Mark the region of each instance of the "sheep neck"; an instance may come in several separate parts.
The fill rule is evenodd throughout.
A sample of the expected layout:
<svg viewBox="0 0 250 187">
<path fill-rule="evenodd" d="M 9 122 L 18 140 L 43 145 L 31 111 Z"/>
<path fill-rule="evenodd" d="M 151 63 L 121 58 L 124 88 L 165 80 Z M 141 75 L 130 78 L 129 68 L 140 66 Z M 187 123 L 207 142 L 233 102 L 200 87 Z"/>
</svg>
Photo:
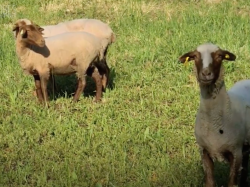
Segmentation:
<svg viewBox="0 0 250 187">
<path fill-rule="evenodd" d="M 218 130 L 223 129 L 223 125 L 228 124 L 223 122 L 228 119 L 224 116 L 229 116 L 229 115 L 231 108 L 230 100 L 227 92 L 223 77 L 223 69 L 222 69 L 219 77 L 215 83 L 211 85 L 208 86 L 200 85 L 200 107 L 199 111 L 202 115 L 202 122 L 203 120 L 209 123 L 202 123 L 202 125 L 207 126 L 204 128 L 208 129 L 213 128 L 211 129 Z"/>
<path fill-rule="evenodd" d="M 29 57 L 30 53 L 30 47 L 31 47 L 30 45 L 23 41 L 22 42 L 20 38 L 17 38 L 16 41 L 16 51 L 18 55 L 19 59 L 21 63 L 24 63 L 27 58 Z"/>
</svg>

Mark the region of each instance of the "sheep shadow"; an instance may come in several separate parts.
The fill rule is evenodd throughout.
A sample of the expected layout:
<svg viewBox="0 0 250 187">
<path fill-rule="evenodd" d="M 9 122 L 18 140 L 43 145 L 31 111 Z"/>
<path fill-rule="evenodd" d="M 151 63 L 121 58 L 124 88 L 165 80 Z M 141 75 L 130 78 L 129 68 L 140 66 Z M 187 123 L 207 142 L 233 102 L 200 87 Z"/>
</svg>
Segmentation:
<svg viewBox="0 0 250 187">
<path fill-rule="evenodd" d="M 223 186 L 227 186 L 229 178 L 229 172 L 230 168 L 229 163 L 223 163 L 216 161 L 214 164 L 214 174 L 216 186 L 220 187 Z M 204 181 L 205 183 L 205 178 Z"/>
<path fill-rule="evenodd" d="M 229 178 L 230 166 L 230 164 L 229 163 L 225 163 L 216 161 L 214 164 L 214 174 L 216 185 L 216 187 L 223 187 L 227 186 Z M 243 187 L 248 187 L 249 185 L 249 181 L 250 183 L 249 178 L 250 174 L 249 171 L 250 167 L 248 164 L 248 174 L 247 183 L 248 185 Z M 240 176 L 238 176 L 238 181 L 240 180 Z M 205 181 L 205 177 L 203 181 L 204 183 Z"/>
<path fill-rule="evenodd" d="M 62 76 L 58 75 L 59 76 L 55 75 L 54 77 L 55 85 L 55 89 L 51 82 L 49 82 L 48 87 L 48 93 L 51 100 L 57 100 L 57 99 L 62 97 L 66 98 L 70 98 L 73 97 L 77 87 L 77 79 L 75 75 L 66 75 Z M 91 77 L 87 76 L 86 81 L 86 86 L 83 92 L 83 96 L 86 97 L 94 97 L 96 93 L 96 85 L 94 81 Z M 110 69 L 109 81 L 106 89 L 108 89 L 113 90 L 115 86 L 114 81 L 114 80 L 116 76 L 115 69 L 113 68 Z"/>
</svg>

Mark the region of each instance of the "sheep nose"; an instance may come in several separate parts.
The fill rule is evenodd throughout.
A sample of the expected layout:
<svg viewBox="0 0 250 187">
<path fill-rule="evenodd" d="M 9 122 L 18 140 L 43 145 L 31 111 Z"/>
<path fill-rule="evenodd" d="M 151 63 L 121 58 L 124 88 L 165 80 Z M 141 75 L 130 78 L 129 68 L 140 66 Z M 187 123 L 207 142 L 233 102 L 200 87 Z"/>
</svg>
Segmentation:
<svg viewBox="0 0 250 187">
<path fill-rule="evenodd" d="M 210 80 L 214 79 L 214 74 L 210 68 L 206 68 L 202 69 L 202 70 L 200 74 L 201 77 L 199 77 L 203 80 Z"/>
<path fill-rule="evenodd" d="M 201 71 L 202 76 L 206 77 L 207 76 L 211 76 L 212 74 L 211 70 L 210 70 L 207 68 L 206 68 L 202 70 L 202 73 Z"/>
</svg>

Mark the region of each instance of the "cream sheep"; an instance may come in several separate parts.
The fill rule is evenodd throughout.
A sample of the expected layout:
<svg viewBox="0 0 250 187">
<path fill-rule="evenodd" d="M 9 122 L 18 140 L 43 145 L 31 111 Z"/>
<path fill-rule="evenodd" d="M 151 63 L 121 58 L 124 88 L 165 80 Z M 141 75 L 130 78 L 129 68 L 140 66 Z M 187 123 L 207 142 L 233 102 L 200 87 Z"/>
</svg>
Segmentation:
<svg viewBox="0 0 250 187">
<path fill-rule="evenodd" d="M 40 102 L 45 101 L 46 104 L 48 100 L 47 87 L 47 83 L 51 73 L 58 75 L 64 75 L 76 73 L 78 80 L 78 84 L 76 92 L 73 99 L 74 101 L 78 100 L 85 86 L 86 82 L 85 78 L 87 73 L 90 74 L 96 83 L 96 99 L 97 101 L 101 99 L 102 86 L 101 77 L 97 69 L 100 65 L 103 58 L 103 49 L 100 40 L 94 36 L 86 32 L 70 33 L 66 33 L 44 39 L 42 35 L 43 29 L 37 25 L 34 24 L 26 19 L 21 19 L 16 22 L 13 28 L 16 34 L 16 52 L 22 69 L 27 73 L 34 76 L 37 96 Z"/>
<path fill-rule="evenodd" d="M 103 62 L 106 68 L 106 70 L 103 74 L 103 81 L 102 79 L 103 88 L 105 89 L 108 82 L 108 79 L 110 71 L 106 61 L 107 52 L 109 45 L 115 42 L 115 35 L 111 28 L 106 24 L 99 20 L 95 19 L 75 19 L 77 20 L 73 20 L 60 23 L 56 25 L 41 26 L 44 29 L 43 34 L 44 37 L 49 37 L 53 36 L 67 32 L 77 32 L 82 31 L 87 32 L 101 39 L 101 42 L 104 49 L 104 58 Z"/>
<path fill-rule="evenodd" d="M 227 93 L 224 81 L 222 61 L 225 60 L 234 61 L 237 57 L 229 51 L 223 50 L 213 44 L 209 43 L 198 46 L 196 50 L 186 53 L 179 58 L 182 63 L 192 60 L 195 60 L 195 69 L 200 88 L 200 106 L 196 116 L 195 131 L 196 140 L 201 149 L 201 153 L 205 175 L 205 187 L 215 187 L 215 182 L 213 174 L 214 163 L 213 160 L 226 161 L 230 163 L 229 187 L 237 186 L 237 175 L 242 168 L 241 175 L 240 186 L 246 186 L 248 158 L 249 158 L 250 124 L 250 80 L 238 81 Z"/>
</svg>

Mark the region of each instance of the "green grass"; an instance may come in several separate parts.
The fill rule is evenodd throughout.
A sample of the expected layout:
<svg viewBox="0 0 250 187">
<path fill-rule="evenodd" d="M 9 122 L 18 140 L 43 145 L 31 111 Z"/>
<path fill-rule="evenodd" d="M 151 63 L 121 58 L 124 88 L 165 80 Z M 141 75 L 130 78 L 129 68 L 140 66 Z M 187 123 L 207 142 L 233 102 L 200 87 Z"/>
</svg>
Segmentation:
<svg viewBox="0 0 250 187">
<path fill-rule="evenodd" d="M 226 72 L 225 77 L 227 88 L 231 87 L 235 82 L 241 79 L 249 78 L 250 66 L 250 45 L 249 34 L 250 28 L 249 19 L 250 1 L 240 0 L 235 1 L 217 0 L 190 1 L 186 0 L 102 0 L 78 0 L 74 1 L 66 0 L 46 0 L 42 1 L 34 0 L 2 0 L 0 19 L 1 26 L 0 35 L 0 67 L 1 71 L 0 82 L 0 186 L 50 186 L 67 187 L 72 186 L 147 187 L 151 186 L 160 187 L 197 187 L 203 184 L 203 172 L 198 149 L 194 135 L 194 124 L 195 116 L 199 103 L 199 91 L 192 70 L 192 62 L 186 67 L 178 62 L 178 57 L 184 53 L 194 49 L 199 44 L 210 41 L 236 54 L 237 58 L 236 62 L 225 62 Z M 77 18 L 94 18 L 99 19 L 110 24 L 117 36 L 117 41 L 109 48 L 108 63 L 112 70 L 112 85 L 103 95 L 103 103 L 96 104 L 92 102 L 95 89 L 93 81 L 89 79 L 86 91 L 78 103 L 72 103 L 71 95 L 74 91 L 74 76 L 68 77 L 57 77 L 57 82 L 62 91 L 57 99 L 51 101 L 49 109 L 39 106 L 36 98 L 33 94 L 34 88 L 33 78 L 24 74 L 21 69 L 16 56 L 14 39 L 11 31 L 13 23 L 19 18 L 28 18 L 40 25 L 46 25 Z M 228 165 L 216 165 L 216 179 L 218 187 L 227 184 Z M 10 11 L 4 14 L 2 10 L 10 6 Z"/>
</svg>

